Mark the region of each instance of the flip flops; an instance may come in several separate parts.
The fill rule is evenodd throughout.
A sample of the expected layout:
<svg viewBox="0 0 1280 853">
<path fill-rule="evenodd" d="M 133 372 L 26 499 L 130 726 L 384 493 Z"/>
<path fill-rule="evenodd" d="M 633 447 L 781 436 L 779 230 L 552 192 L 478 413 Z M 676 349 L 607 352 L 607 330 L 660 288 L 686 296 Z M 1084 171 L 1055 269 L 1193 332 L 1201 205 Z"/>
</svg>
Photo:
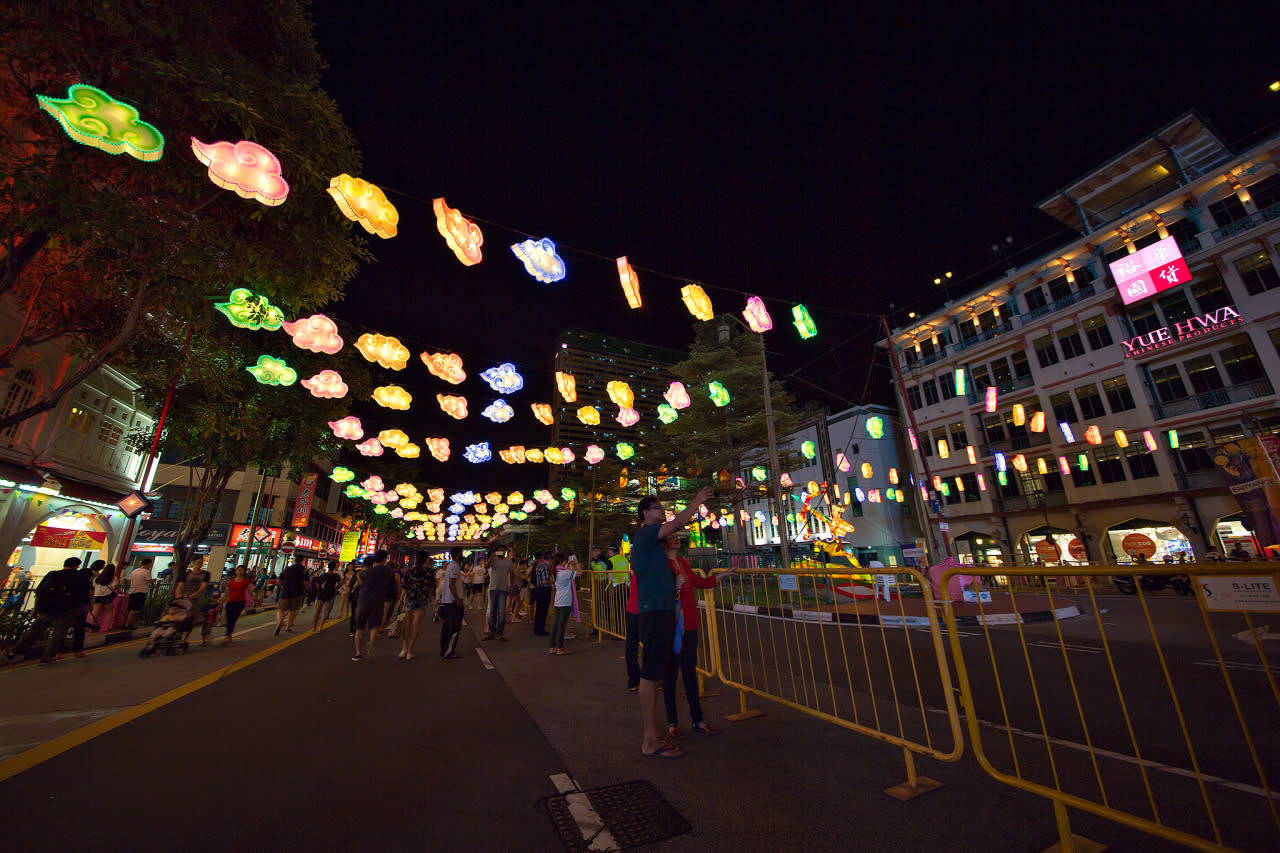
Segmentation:
<svg viewBox="0 0 1280 853">
<path fill-rule="evenodd" d="M 648 757 L 660 758 L 667 759 L 680 758 L 684 756 L 684 752 L 679 746 L 671 745 L 665 745 L 653 751 L 643 753 Z"/>
</svg>

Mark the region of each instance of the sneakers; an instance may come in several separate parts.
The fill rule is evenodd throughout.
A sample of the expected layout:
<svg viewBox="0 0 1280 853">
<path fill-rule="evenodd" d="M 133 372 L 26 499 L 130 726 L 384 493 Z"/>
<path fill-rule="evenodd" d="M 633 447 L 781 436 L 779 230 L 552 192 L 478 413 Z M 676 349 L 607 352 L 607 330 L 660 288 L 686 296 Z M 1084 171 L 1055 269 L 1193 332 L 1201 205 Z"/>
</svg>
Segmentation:
<svg viewBox="0 0 1280 853">
<path fill-rule="evenodd" d="M 351 657 L 352 662 L 353 661 L 362 661 L 364 657 L 360 654 L 356 654 Z"/>
<path fill-rule="evenodd" d="M 577 639 L 576 634 L 572 633 L 566 633 L 563 638 L 567 640 Z"/>
<path fill-rule="evenodd" d="M 548 649 L 548 653 L 552 655 L 558 654 L 557 653 L 557 649 L 553 647 Z"/>
<path fill-rule="evenodd" d="M 412 652 L 409 652 L 405 653 L 404 658 L 406 661 L 410 661 L 414 658 L 414 654 Z"/>
</svg>

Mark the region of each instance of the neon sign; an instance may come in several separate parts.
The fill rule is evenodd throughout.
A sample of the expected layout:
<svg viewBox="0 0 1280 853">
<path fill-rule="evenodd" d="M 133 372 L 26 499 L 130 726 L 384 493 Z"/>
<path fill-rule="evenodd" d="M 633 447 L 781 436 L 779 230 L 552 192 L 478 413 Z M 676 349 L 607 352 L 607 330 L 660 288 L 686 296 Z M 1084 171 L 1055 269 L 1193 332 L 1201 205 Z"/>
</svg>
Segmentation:
<svg viewBox="0 0 1280 853">
<path fill-rule="evenodd" d="M 1110 264 L 1110 269 L 1119 289 L 1123 302 L 1127 305 L 1191 280 L 1191 275 L 1174 237 L 1170 236 Z"/>
<path fill-rule="evenodd" d="M 1233 306 L 1224 306 L 1212 312 L 1193 317 L 1121 342 L 1125 348 L 1125 359 L 1146 354 L 1165 347 L 1243 323 L 1242 314 Z"/>
</svg>

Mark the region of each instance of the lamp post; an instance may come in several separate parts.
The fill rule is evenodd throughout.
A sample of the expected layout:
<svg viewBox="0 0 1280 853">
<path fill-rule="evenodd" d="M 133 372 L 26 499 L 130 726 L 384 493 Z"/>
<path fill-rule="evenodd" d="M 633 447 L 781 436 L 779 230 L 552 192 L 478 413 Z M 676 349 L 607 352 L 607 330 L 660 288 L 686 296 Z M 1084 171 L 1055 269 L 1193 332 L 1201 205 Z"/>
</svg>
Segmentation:
<svg viewBox="0 0 1280 853">
<path fill-rule="evenodd" d="M 770 385 L 763 334 L 751 332 L 757 336 L 760 351 L 765 415 L 767 431 L 770 471 L 770 497 L 778 522 L 782 568 L 789 568 L 791 563 L 789 536 L 783 511 L 780 490 L 780 470 L 772 412 Z M 730 336 L 730 327 L 727 321 L 732 320 L 746 331 L 752 331 L 736 315 L 722 315 L 718 331 L 718 341 L 722 344 L 728 343 Z"/>
</svg>

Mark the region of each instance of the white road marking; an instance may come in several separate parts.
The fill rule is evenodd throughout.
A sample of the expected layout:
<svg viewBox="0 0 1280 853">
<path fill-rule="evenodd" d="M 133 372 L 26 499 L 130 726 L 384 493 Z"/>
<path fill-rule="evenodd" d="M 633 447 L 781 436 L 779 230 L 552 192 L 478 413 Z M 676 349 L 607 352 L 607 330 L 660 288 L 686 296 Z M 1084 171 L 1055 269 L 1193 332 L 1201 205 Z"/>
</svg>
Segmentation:
<svg viewBox="0 0 1280 853">
<path fill-rule="evenodd" d="M 594 851 L 617 851 L 621 849 L 598 814 L 591 805 L 587 795 L 579 792 L 576 782 L 566 774 L 556 774 L 549 777 L 559 791 L 565 795 L 566 802 L 584 840 L 588 842 L 588 849 Z"/>
<path fill-rule="evenodd" d="M 1232 669 L 1255 672 L 1266 672 L 1269 670 L 1262 665 L 1248 662 L 1232 661 L 1223 661 L 1223 666 L 1229 669 Z M 1195 665 L 1218 668 L 1218 661 L 1214 660 L 1196 660 Z M 1279 667 L 1271 667 L 1273 671 Z"/>
<path fill-rule="evenodd" d="M 1060 644 L 1043 641 L 1032 641 L 1028 645 L 1049 649 L 1058 650 L 1062 648 L 1072 651 L 1094 654 L 1101 654 L 1105 651 L 1102 647 L 1083 646 L 1064 643 Z"/>
<path fill-rule="evenodd" d="M 578 790 L 577 783 L 567 774 L 553 774 L 550 778 L 557 789 L 562 794 L 574 792 Z"/>
<path fill-rule="evenodd" d="M 483 649 L 477 647 L 475 650 L 477 653 L 484 667 L 489 670 L 495 669 L 494 665 L 491 662 L 486 653 Z"/>
</svg>

